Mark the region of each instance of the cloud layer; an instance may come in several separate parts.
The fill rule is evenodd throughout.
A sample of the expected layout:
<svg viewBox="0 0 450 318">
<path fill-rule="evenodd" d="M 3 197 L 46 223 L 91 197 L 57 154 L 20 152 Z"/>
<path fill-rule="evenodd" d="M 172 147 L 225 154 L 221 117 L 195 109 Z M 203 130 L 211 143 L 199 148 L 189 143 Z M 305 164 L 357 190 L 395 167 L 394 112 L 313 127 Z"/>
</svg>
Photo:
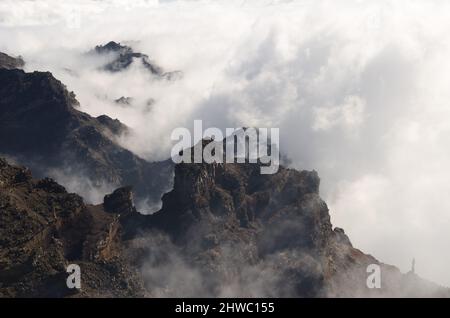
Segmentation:
<svg viewBox="0 0 450 318">
<path fill-rule="evenodd" d="M 417 263 L 416 270 L 421 276 L 450 286 L 450 255 L 448 251 L 450 240 L 450 167 L 450 106 L 450 63 L 448 59 L 450 55 L 450 4 L 444 1 L 241 1 L 135 1 L 116 0 L 104 1 L 83 0 L 73 4 L 55 0 L 33 1 L 4 0 L 0 4 L 0 51 L 24 56 L 28 70 L 49 70 L 77 94 L 83 110 L 93 115 L 107 114 L 120 120 L 136 130 L 134 137 L 122 141 L 125 146 L 151 160 L 167 158 L 170 153 L 170 134 L 174 127 L 192 127 L 194 119 L 204 119 L 204 126 L 227 127 L 252 126 L 280 128 L 282 150 L 292 161 L 294 168 L 318 170 L 322 180 L 322 195 L 329 204 L 334 225 L 345 228 L 356 247 L 407 271 L 414 256 Z M 184 78 L 173 83 L 152 78 L 139 64 L 120 74 L 110 74 L 97 70 L 104 61 L 84 55 L 95 46 L 112 40 L 121 41 L 146 54 L 166 70 L 182 70 Z M 135 98 L 130 108 L 112 102 L 123 95 Z M 147 102 L 150 98 L 155 101 L 149 109 Z"/>
</svg>

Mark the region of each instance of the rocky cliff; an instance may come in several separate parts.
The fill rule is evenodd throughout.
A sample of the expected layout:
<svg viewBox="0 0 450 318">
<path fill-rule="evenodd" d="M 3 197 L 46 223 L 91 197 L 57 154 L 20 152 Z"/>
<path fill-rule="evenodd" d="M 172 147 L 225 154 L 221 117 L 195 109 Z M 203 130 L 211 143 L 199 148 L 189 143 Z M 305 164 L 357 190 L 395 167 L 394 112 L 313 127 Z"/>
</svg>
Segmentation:
<svg viewBox="0 0 450 318">
<path fill-rule="evenodd" d="M 373 297 L 384 296 L 450 296 L 449 291 L 424 281 L 413 274 L 404 275 L 395 267 L 383 264 L 374 258 L 353 247 L 342 229 L 332 227 L 327 205 L 319 196 L 320 179 L 315 171 L 298 171 L 281 167 L 275 175 L 261 175 L 259 164 L 178 164 L 175 170 L 174 189 L 163 197 L 163 209 L 139 223 L 167 234 L 177 251 L 177 257 L 183 261 L 182 277 L 187 274 L 198 278 L 181 295 L 188 295 L 292 297 L 365 296 Z M 381 265 L 382 275 L 382 289 L 367 289 L 367 267 L 371 264 Z M 164 295 L 179 294 L 181 289 L 176 283 L 173 290 Z M 173 256 L 166 256 L 170 268 Z M 155 269 L 150 265 L 150 278 Z"/>
<path fill-rule="evenodd" d="M 110 57 L 110 59 L 103 67 L 104 70 L 115 73 L 123 71 L 129 68 L 135 62 L 141 63 L 147 71 L 148 70 L 152 75 L 162 79 L 171 80 L 182 78 L 182 73 L 178 71 L 167 72 L 150 60 L 149 56 L 143 53 L 135 52 L 131 47 L 112 41 L 111 41 L 106 44 L 96 46 L 92 53 Z"/>
<path fill-rule="evenodd" d="M 119 215 L 104 212 L 101 205 L 97 207 L 84 204 L 82 198 L 75 194 L 68 194 L 66 190 L 51 179 L 33 179 L 30 171 L 26 168 L 9 165 L 4 159 L 0 160 L 0 297 L 67 297 L 73 295 L 106 296 L 134 296 L 141 295 L 139 277 L 133 277 L 136 273 L 129 270 L 126 261 L 122 259 L 120 236 L 116 233 L 120 230 Z M 81 294 L 75 293 L 66 287 L 66 267 L 73 262 L 82 268 L 83 278 L 83 290 Z"/>
<path fill-rule="evenodd" d="M 67 184 L 80 183 L 76 188 L 94 192 L 126 185 L 133 185 L 138 199 L 158 202 L 163 194 L 170 186 L 172 171 L 172 161 L 149 163 L 119 145 L 115 140 L 119 135 L 127 132 L 127 127 L 116 120 L 104 115 L 95 118 L 77 109 L 78 103 L 73 92 L 69 92 L 63 84 L 47 72 L 38 72 L 28 73 L 17 69 L 9 70 L 0 68 L 0 153 L 11 158 L 31 168 L 37 176 L 44 177 L 50 175 Z"/>
<path fill-rule="evenodd" d="M 1 68 L 8 69 L 22 69 L 25 64 L 24 60 L 20 57 L 13 57 L 1 52 L 0 53 L 0 70 Z"/>
<path fill-rule="evenodd" d="M 448 290 L 426 282 L 413 274 L 402 275 L 395 267 L 381 264 L 374 258 L 354 248 L 342 230 L 332 228 L 326 203 L 319 198 L 319 179 L 316 172 L 300 171 L 283 168 L 275 175 L 260 175 L 257 165 L 239 164 L 180 164 L 176 166 L 174 189 L 163 197 L 163 208 L 154 215 L 140 215 L 133 206 L 133 196 L 130 188 L 121 188 L 106 196 L 103 204 L 95 206 L 85 204 L 78 195 L 66 193 L 65 189 L 50 179 L 35 180 L 28 169 L 11 165 L 0 159 L 0 295 L 5 297 L 52 296 L 60 297 L 127 296 L 235 296 L 309 297 L 340 296 L 450 296 Z M 82 290 L 71 290 L 66 287 L 66 266 L 71 263 L 79 264 L 82 275 Z M 382 269 L 382 289 L 368 289 L 366 285 L 366 269 L 368 264 L 379 264 Z"/>
</svg>

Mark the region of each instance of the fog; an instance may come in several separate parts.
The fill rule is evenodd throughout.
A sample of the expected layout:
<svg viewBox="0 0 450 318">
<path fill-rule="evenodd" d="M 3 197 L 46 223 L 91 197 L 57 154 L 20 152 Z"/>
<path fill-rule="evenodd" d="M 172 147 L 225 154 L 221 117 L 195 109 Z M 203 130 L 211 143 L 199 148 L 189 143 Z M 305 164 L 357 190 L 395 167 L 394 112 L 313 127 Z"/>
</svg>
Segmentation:
<svg viewBox="0 0 450 318">
<path fill-rule="evenodd" d="M 133 133 L 121 140 L 122 145 L 151 161 L 170 157 L 171 131 L 177 127 L 193 128 L 193 119 L 203 119 L 203 127 L 280 127 L 280 147 L 297 169 L 316 169 L 321 177 L 321 194 L 328 204 L 334 225 L 344 228 L 355 246 L 384 262 L 395 265 L 404 271 L 409 270 L 412 258 L 416 258 L 416 272 L 424 277 L 450 287 L 450 230 L 450 167 L 450 92 L 448 88 L 450 81 L 450 3 L 443 1 L 355 1 L 174 1 L 79 0 L 76 4 L 57 0 L 30 1 L 26 0 L 2 0 L 0 4 L 0 51 L 25 57 L 27 71 L 49 71 L 75 92 L 83 110 L 94 116 L 105 114 L 119 119 L 133 129 Z M 172 81 L 155 78 L 139 64 L 134 64 L 126 71 L 112 74 L 98 69 L 108 59 L 85 54 L 97 46 L 112 40 L 132 46 L 135 51 L 148 54 L 153 61 L 167 71 L 181 70 L 184 78 Z M 122 96 L 134 98 L 132 104 L 126 107 L 113 102 Z"/>
</svg>

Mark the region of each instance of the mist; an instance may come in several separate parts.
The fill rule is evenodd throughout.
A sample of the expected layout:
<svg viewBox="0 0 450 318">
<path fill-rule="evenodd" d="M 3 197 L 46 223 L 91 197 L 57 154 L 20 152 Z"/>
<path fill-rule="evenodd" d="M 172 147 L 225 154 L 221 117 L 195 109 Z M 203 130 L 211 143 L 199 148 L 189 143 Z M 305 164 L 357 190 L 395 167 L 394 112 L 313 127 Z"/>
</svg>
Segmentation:
<svg viewBox="0 0 450 318">
<path fill-rule="evenodd" d="M 80 0 L 75 4 L 54 0 L 33 1 L 23 0 L 4 0 L 0 4 L 0 51 L 25 57 L 27 71 L 50 71 L 78 96 L 81 110 L 95 116 L 105 114 L 120 120 L 134 131 L 119 141 L 123 146 L 151 161 L 170 157 L 172 130 L 177 127 L 193 128 L 193 119 L 202 119 L 204 127 L 280 127 L 280 148 L 296 169 L 318 170 L 321 179 L 321 194 L 330 207 L 333 225 L 344 228 L 355 247 L 405 271 L 409 270 L 412 258 L 417 258 L 416 273 L 428 279 L 450 287 L 450 255 L 448 251 L 450 239 L 450 167 L 450 116 L 448 83 L 450 79 L 450 4 L 444 1 L 356 1 L 170 1 Z M 171 81 L 161 80 L 148 73 L 142 65 L 134 64 L 126 71 L 113 74 L 100 70 L 108 58 L 86 54 L 96 46 L 112 40 L 129 45 L 137 52 L 148 54 L 153 62 L 167 71 L 180 70 L 184 77 Z M 123 96 L 133 98 L 132 104 L 125 107 L 113 101 Z"/>
</svg>

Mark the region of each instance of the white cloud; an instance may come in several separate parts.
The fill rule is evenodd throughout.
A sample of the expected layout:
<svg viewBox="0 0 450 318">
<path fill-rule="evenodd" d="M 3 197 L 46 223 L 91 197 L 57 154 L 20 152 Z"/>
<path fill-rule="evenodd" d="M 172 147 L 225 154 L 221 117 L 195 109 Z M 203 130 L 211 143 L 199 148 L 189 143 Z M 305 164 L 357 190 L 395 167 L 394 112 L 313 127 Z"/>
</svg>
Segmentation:
<svg viewBox="0 0 450 318">
<path fill-rule="evenodd" d="M 365 102 L 358 96 L 351 95 L 346 97 L 343 104 L 341 105 L 330 107 L 317 107 L 314 111 L 314 115 L 313 130 L 328 130 L 333 128 L 338 125 L 351 129 L 362 124 L 364 119 L 364 114 Z"/>
</svg>

